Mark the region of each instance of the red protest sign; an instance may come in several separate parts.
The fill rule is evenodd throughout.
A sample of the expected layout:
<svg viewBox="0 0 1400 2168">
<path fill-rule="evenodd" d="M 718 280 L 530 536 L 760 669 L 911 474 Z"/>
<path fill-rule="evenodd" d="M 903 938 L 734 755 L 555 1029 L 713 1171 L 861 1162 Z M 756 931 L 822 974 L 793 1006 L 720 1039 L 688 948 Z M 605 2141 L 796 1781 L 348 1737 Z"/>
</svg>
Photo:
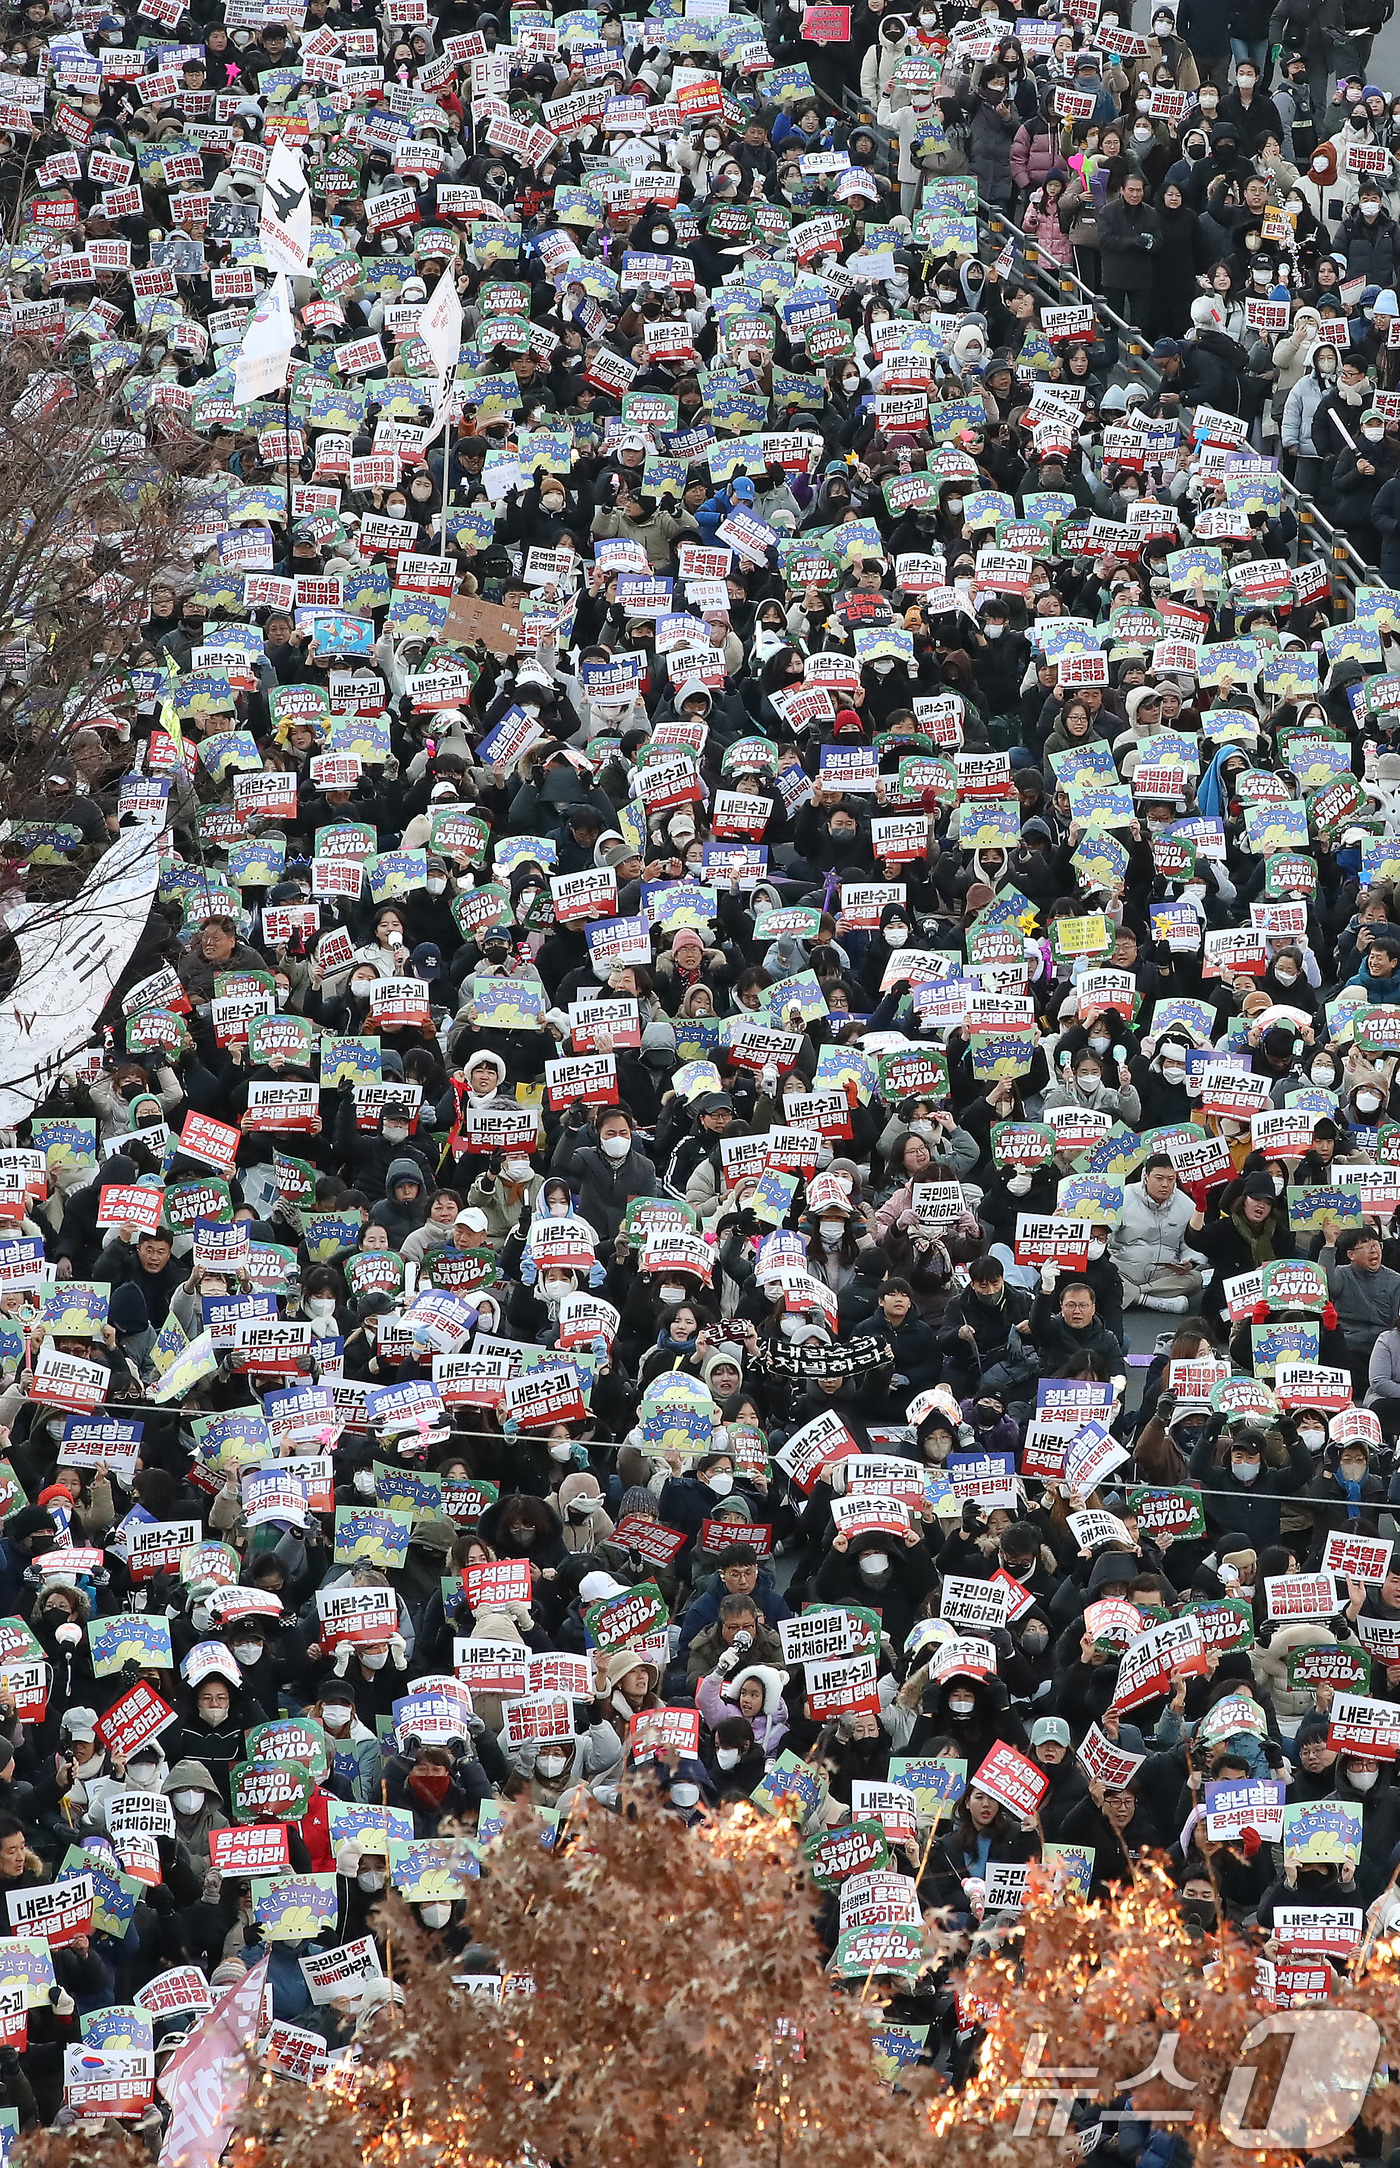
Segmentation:
<svg viewBox="0 0 1400 2168">
<path fill-rule="evenodd" d="M 139 1682 L 97 1719 L 96 1728 L 99 1737 L 111 1753 L 129 1759 L 141 1744 L 156 1736 L 174 1721 L 176 1712 L 146 1682 Z"/>
<path fill-rule="evenodd" d="M 1037 1814 L 1049 1788 L 1049 1780 L 1035 1763 L 1005 1743 L 999 1742 L 987 1756 L 972 1778 L 973 1785 L 1023 1819 L 1028 1819 Z"/>
</svg>

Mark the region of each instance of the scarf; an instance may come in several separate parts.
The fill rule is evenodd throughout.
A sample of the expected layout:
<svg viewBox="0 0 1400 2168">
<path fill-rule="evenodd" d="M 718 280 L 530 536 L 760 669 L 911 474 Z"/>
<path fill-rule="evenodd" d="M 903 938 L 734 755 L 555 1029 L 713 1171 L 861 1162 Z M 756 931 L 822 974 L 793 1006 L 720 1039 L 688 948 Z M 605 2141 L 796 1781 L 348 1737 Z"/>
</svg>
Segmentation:
<svg viewBox="0 0 1400 2168">
<path fill-rule="evenodd" d="M 1348 1500 L 1347 1517 L 1350 1522 L 1360 1518 L 1359 1504 L 1362 1490 L 1361 1482 L 1347 1479 L 1338 1471 L 1336 1479 L 1340 1489 Z"/>
<path fill-rule="evenodd" d="M 1273 1246 L 1274 1214 L 1271 1209 L 1270 1217 L 1256 1229 L 1244 1217 L 1241 1210 L 1231 1213 L 1232 1223 L 1248 1247 L 1254 1264 L 1259 1265 L 1272 1260 L 1275 1254 Z"/>
</svg>

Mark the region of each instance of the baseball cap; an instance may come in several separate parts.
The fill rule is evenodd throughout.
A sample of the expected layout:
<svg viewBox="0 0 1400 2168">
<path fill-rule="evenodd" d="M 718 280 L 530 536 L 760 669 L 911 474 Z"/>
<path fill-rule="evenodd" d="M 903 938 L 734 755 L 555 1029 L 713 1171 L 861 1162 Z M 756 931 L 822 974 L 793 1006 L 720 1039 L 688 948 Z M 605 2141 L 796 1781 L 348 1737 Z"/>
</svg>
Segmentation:
<svg viewBox="0 0 1400 2168">
<path fill-rule="evenodd" d="M 749 501 L 753 501 L 755 492 L 752 480 L 746 476 L 737 476 L 731 483 L 731 492 L 735 497 Z"/>
<path fill-rule="evenodd" d="M 1063 1719 L 1056 1717 L 1041 1717 L 1033 1723 L 1030 1733 L 1030 1742 L 1032 1746 L 1048 1743 L 1057 1743 L 1068 1749 L 1072 1742 L 1069 1726 Z"/>
</svg>

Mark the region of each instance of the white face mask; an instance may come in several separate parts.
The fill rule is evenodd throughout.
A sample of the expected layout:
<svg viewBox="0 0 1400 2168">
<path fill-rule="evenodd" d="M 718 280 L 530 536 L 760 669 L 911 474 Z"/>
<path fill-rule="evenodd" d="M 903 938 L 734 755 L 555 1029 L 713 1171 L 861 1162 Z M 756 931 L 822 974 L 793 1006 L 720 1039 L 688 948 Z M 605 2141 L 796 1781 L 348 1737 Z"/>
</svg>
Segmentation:
<svg viewBox="0 0 1400 2168">
<path fill-rule="evenodd" d="M 384 1125 L 382 1133 L 386 1141 L 395 1144 L 405 1142 L 410 1132 L 406 1125 Z"/>
<path fill-rule="evenodd" d="M 355 1471 L 352 1480 L 353 1487 L 358 1494 L 367 1497 L 373 1497 L 376 1487 L 376 1479 L 371 1469 L 360 1469 Z"/>
<path fill-rule="evenodd" d="M 734 1481 L 732 1473 L 721 1470 L 709 1473 L 705 1479 L 708 1486 L 715 1495 L 721 1497 L 727 1496 L 733 1491 Z"/>
<path fill-rule="evenodd" d="M 127 1780 L 130 1787 L 141 1792 L 153 1792 L 156 1788 L 160 1771 L 160 1762 L 149 1762 L 138 1765 L 129 1763 L 127 1767 Z"/>
<path fill-rule="evenodd" d="M 447 885 L 445 879 L 434 877 L 427 880 L 425 884 L 428 894 L 439 897 L 444 892 Z"/>
<path fill-rule="evenodd" d="M 839 1247 L 845 1231 L 845 1221 L 819 1221 L 819 1230 L 823 1246 L 829 1248 Z"/>
<path fill-rule="evenodd" d="M 1111 1044 L 1111 1039 L 1107 1035 L 1095 1034 L 1090 1036 L 1088 1043 L 1095 1052 L 1101 1054 L 1107 1052 Z"/>
<path fill-rule="evenodd" d="M 1362 201 L 1360 207 L 1363 217 L 1369 220 L 1375 220 L 1380 214 L 1380 204 L 1373 200 Z"/>
<path fill-rule="evenodd" d="M 1335 1070 L 1330 1063 L 1320 1062 L 1312 1066 L 1309 1073 L 1311 1081 L 1321 1086 L 1329 1086 L 1335 1081 Z"/>
<path fill-rule="evenodd" d="M 263 1654 L 263 1646 L 261 1642 L 233 1643 L 233 1653 L 240 1666 L 250 1666 L 258 1662 Z"/>
<path fill-rule="evenodd" d="M 949 1709 L 952 1714 L 959 1717 L 965 1717 L 971 1715 L 974 1711 L 976 1706 L 975 1699 L 969 1696 L 954 1696 L 949 1699 Z"/>
<path fill-rule="evenodd" d="M 888 947 L 893 948 L 902 948 L 908 941 L 908 929 L 900 925 L 892 925 L 884 930 L 884 938 Z"/>
<path fill-rule="evenodd" d="M 564 1442 L 551 1444 L 548 1450 L 551 1458 L 560 1463 L 568 1462 L 573 1456 L 573 1448 L 571 1442 Z"/>
<path fill-rule="evenodd" d="M 700 1795 L 699 1788 L 696 1784 L 688 1782 L 676 1782 L 670 1786 L 670 1800 L 673 1805 L 688 1810 L 698 1805 Z"/>
<path fill-rule="evenodd" d="M 1320 1450 L 1325 1442 L 1326 1435 L 1325 1430 L 1315 1427 L 1300 1427 L 1300 1437 L 1309 1450 L 1315 1452 Z"/>
<path fill-rule="evenodd" d="M 376 1672 L 384 1666 L 387 1660 L 387 1650 L 382 1649 L 362 1650 L 361 1660 L 366 1670 Z"/>
<path fill-rule="evenodd" d="M 559 1755 L 549 1755 L 539 1754 L 536 1765 L 539 1773 L 552 1781 L 562 1774 L 567 1765 L 566 1757 Z"/>
<path fill-rule="evenodd" d="M 516 1159 L 505 1160 L 503 1171 L 510 1180 L 523 1182 L 529 1179 L 533 1171 L 529 1159 Z"/>
<path fill-rule="evenodd" d="M 667 1306 L 680 1305 L 685 1299 L 685 1291 L 683 1287 L 670 1285 L 663 1285 L 658 1291 L 660 1301 Z"/>
<path fill-rule="evenodd" d="M 736 1767 L 741 1757 L 739 1748 L 731 1748 L 721 1747 L 716 1749 L 716 1762 L 718 1767 L 725 1771 L 731 1771 Z"/>
<path fill-rule="evenodd" d="M 1375 1112 L 1381 1105 L 1380 1095 L 1372 1091 L 1357 1091 L 1355 1095 L 1355 1104 L 1358 1111 L 1368 1114 Z"/>
<path fill-rule="evenodd" d="M 1019 1196 L 1027 1193 L 1032 1185 L 1032 1175 L 1028 1172 L 1022 1171 L 1009 1176 L 1007 1180 L 1007 1188 L 1011 1193 Z"/>
<path fill-rule="evenodd" d="M 1378 1780 L 1379 1772 L 1374 1770 L 1363 1772 L 1352 1771 L 1349 1776 L 1349 1782 L 1354 1789 L 1367 1792 L 1375 1786 Z"/>
<path fill-rule="evenodd" d="M 1243 1461 L 1231 1460 L 1231 1471 L 1236 1480 L 1243 1485 L 1252 1485 L 1257 1479 L 1261 1470 L 1261 1463 L 1256 1460 Z"/>
<path fill-rule="evenodd" d="M 357 1874 L 358 1887 L 368 1892 L 377 1892 L 385 1886 L 386 1875 L 381 1870 L 361 1868 Z"/>
<path fill-rule="evenodd" d="M 1186 1071 L 1184 1065 L 1177 1063 L 1171 1063 L 1163 1062 L 1161 1072 L 1164 1080 L 1174 1083 L 1180 1083 L 1185 1080 Z"/>
<path fill-rule="evenodd" d="M 1364 438 L 1370 443 L 1377 444 L 1384 440 L 1385 428 L 1369 427 L 1364 427 L 1362 433 Z"/>
<path fill-rule="evenodd" d="M 424 1904 L 420 1909 L 423 1923 L 429 1929 L 441 1929 L 447 1925 L 451 1916 L 451 1905 L 447 1903 Z"/>
<path fill-rule="evenodd" d="M 601 1139 L 601 1149 L 604 1155 L 614 1162 L 619 1162 L 627 1157 L 631 1144 L 630 1134 L 617 1135 L 613 1134 Z"/>
<path fill-rule="evenodd" d="M 1087 1246 L 1087 1254 L 1090 1260 L 1094 1260 L 1102 1257 L 1105 1253 L 1107 1244 L 1102 1240 L 1090 1240 Z"/>
<path fill-rule="evenodd" d="M 665 229 L 652 229 L 651 234 L 651 239 L 653 246 L 658 248 L 666 246 L 669 240 L 669 235 Z"/>
<path fill-rule="evenodd" d="M 1296 967 L 1290 964 L 1279 963 L 1275 967 L 1275 976 L 1280 984 L 1290 985 L 1298 978 L 1298 972 Z"/>
<path fill-rule="evenodd" d="M 335 1304 L 332 1298 L 312 1298 L 308 1304 L 308 1309 L 311 1316 L 315 1318 L 326 1318 L 333 1317 L 335 1313 Z"/>
<path fill-rule="evenodd" d="M 322 1721 L 324 1728 L 330 1731 L 338 1731 L 349 1725 L 353 1711 L 349 1704 L 322 1704 Z"/>
<path fill-rule="evenodd" d="M 193 1816 L 201 1810 L 205 1796 L 203 1791 L 197 1790 L 179 1790 L 172 1795 L 172 1802 L 176 1812 L 186 1816 Z"/>
<path fill-rule="evenodd" d="M 875 1581 L 881 1580 L 888 1575 L 890 1568 L 890 1560 L 887 1554 L 880 1552 L 864 1554 L 859 1561 L 859 1570 L 864 1578 Z"/>
</svg>

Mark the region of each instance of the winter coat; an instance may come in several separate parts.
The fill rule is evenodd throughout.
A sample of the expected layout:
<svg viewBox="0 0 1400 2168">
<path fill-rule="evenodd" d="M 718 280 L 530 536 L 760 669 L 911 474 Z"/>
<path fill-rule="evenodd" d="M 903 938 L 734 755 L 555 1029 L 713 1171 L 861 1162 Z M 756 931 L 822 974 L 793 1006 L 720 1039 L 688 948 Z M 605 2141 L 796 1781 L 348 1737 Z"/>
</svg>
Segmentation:
<svg viewBox="0 0 1400 2168">
<path fill-rule="evenodd" d="M 1310 369 L 1295 382 L 1284 404 L 1281 432 L 1281 440 L 1284 451 L 1295 452 L 1303 457 L 1317 456 L 1312 435 L 1313 422 L 1327 394 L 1328 388 Z"/>
<path fill-rule="evenodd" d="M 1370 526 L 1372 509 L 1378 492 L 1400 467 L 1400 452 L 1391 440 L 1373 445 L 1363 438 L 1355 451 L 1345 450 L 1338 456 L 1332 477 L 1333 504 L 1332 515 L 1339 530 L 1353 532 Z M 1375 470 L 1369 477 L 1358 472 L 1357 461 L 1363 458 Z"/>
<path fill-rule="evenodd" d="M 1073 245 L 1061 227 L 1057 204 L 1043 204 L 1032 201 L 1022 213 L 1022 226 L 1027 235 L 1034 240 L 1041 258 L 1061 266 L 1069 266 L 1073 260 Z M 1026 134 L 1023 128 L 1017 141 Z"/>
<path fill-rule="evenodd" d="M 1003 114 L 986 95 L 978 97 L 972 120 L 969 143 L 969 158 L 972 170 L 978 180 L 980 195 L 987 201 L 1008 208 L 1014 199 L 1015 187 L 1011 163 L 1011 149 L 1019 128 L 1015 113 Z"/>
<path fill-rule="evenodd" d="M 1389 287 L 1394 284 L 1400 262 L 1400 230 L 1389 212 L 1383 209 L 1377 219 L 1368 221 L 1355 211 L 1344 223 L 1337 238 L 1337 247 L 1346 254 L 1348 279 L 1362 278 L 1366 283 Z"/>
<path fill-rule="evenodd" d="M 612 1241 L 620 1230 L 627 1205 L 633 1198 L 659 1195 L 659 1181 L 655 1167 L 635 1143 L 622 1161 L 614 1161 L 602 1152 L 593 1130 L 564 1128 L 552 1159 L 552 1171 L 579 1179 L 579 1212 L 598 1232 L 601 1240 Z"/>
<path fill-rule="evenodd" d="M 1178 1186 L 1163 1206 L 1156 1205 L 1139 1182 L 1125 1187 L 1122 1217 L 1111 1238 L 1111 1253 L 1116 1266 L 1129 1280 L 1143 1279 L 1156 1265 L 1192 1262 L 1182 1255 L 1182 1241 L 1195 1209 L 1192 1200 Z"/>
<path fill-rule="evenodd" d="M 1011 145 L 1010 156 L 1011 170 L 1018 186 L 1024 190 L 1039 189 L 1051 173 L 1066 173 L 1054 135 L 1043 120 L 1035 119 L 1026 122 L 1018 129 Z"/>
</svg>

